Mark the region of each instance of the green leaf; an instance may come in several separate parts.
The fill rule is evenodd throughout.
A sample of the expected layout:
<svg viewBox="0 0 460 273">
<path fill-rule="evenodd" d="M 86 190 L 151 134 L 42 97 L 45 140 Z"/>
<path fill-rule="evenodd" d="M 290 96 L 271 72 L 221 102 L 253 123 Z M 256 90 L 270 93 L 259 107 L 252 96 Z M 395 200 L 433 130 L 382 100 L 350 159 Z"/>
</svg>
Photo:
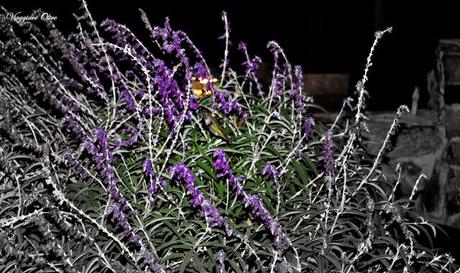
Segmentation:
<svg viewBox="0 0 460 273">
<path fill-rule="evenodd" d="M 196 164 L 203 170 L 213 179 L 217 179 L 217 178 L 212 167 L 204 161 L 202 159 L 201 161 L 197 161 Z"/>
<path fill-rule="evenodd" d="M 231 260 L 229 262 L 231 267 L 232 267 L 235 272 L 239 273 L 243 273 L 243 271 L 239 268 L 238 264 Z"/>
<path fill-rule="evenodd" d="M 304 167 L 295 160 L 293 160 L 292 163 L 297 174 L 300 178 L 303 184 L 306 185 L 308 184 L 308 175 Z"/>
<path fill-rule="evenodd" d="M 310 157 L 304 154 L 301 154 L 302 158 L 306 163 L 309 168 L 313 171 L 315 175 L 318 175 L 319 173 L 314 162 L 312 161 Z"/>
<path fill-rule="evenodd" d="M 186 253 L 185 253 L 183 261 L 180 268 L 179 273 L 181 273 L 185 272 L 185 271 L 187 267 L 190 263 L 194 254 L 194 253 L 190 251 Z"/>
<path fill-rule="evenodd" d="M 205 269 L 204 265 L 199 257 L 195 254 L 194 253 L 193 259 L 193 263 L 192 263 L 199 273 L 200 272 L 207 272 L 209 271 Z"/>
</svg>

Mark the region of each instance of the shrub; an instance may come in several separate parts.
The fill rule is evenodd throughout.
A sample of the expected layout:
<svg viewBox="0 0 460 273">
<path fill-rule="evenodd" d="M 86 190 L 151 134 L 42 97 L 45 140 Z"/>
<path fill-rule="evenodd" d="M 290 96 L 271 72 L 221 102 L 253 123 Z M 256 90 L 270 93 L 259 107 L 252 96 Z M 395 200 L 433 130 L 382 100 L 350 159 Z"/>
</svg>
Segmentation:
<svg viewBox="0 0 460 273">
<path fill-rule="evenodd" d="M 267 46 L 273 55 L 272 81 L 267 87 L 255 76 L 262 59 L 250 54 L 246 44 L 240 43 L 238 47 L 245 59 L 240 69 L 232 70 L 229 59 L 230 29 L 224 12 L 224 58 L 219 70 L 211 70 L 202 54 L 183 31 L 172 29 L 168 19 L 163 26 L 151 26 L 143 11 L 141 17 L 151 38 L 144 45 L 128 27 L 108 19 L 99 24 L 94 21 L 83 0 L 75 33 L 63 34 L 50 22 L 22 22 L 1 25 L 1 122 L 0 265 L 1 272 L 25 271 L 92 272 L 387 272 L 427 272 L 452 271 L 458 268 L 449 254 L 439 254 L 421 245 L 414 237 L 421 232 L 435 232 L 434 226 L 422 219 L 415 219 L 409 212 L 411 200 L 393 200 L 398 181 L 386 181 L 379 169 L 380 160 L 406 106 L 399 107 L 392 126 L 377 158 L 370 158 L 361 146 L 361 132 L 366 129 L 364 112 L 367 93 L 365 86 L 373 52 L 379 40 L 389 29 L 377 33 L 368 58 L 363 78 L 356 86 L 357 104 L 347 98 L 336 121 L 329 126 L 320 123 L 311 114 L 316 105 L 304 94 L 301 67 L 291 65 L 281 47 L 272 40 Z M 337 126 L 346 110 L 355 115 L 344 129 Z"/>
</svg>

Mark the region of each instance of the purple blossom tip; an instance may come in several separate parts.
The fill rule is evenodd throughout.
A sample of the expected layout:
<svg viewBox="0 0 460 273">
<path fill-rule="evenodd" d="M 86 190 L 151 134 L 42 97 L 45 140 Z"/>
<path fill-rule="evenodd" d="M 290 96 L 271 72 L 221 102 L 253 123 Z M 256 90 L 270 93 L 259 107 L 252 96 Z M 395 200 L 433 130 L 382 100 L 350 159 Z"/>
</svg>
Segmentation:
<svg viewBox="0 0 460 273">
<path fill-rule="evenodd" d="M 312 117 L 306 117 L 302 125 L 302 132 L 304 136 L 306 139 L 310 137 L 313 134 L 315 126 L 316 126 L 315 119 Z"/>
<path fill-rule="evenodd" d="M 263 175 L 265 178 L 266 179 L 274 178 L 279 176 L 279 172 L 275 166 L 273 164 L 267 163 L 263 170 Z"/>
</svg>

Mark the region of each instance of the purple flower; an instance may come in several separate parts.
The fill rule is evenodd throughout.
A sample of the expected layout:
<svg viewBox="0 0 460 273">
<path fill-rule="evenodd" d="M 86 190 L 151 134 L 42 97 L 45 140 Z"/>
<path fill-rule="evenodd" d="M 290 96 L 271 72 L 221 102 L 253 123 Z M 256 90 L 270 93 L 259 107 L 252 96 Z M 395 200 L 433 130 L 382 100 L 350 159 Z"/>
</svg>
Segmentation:
<svg viewBox="0 0 460 273">
<path fill-rule="evenodd" d="M 143 164 L 145 174 L 149 176 L 154 176 L 153 166 L 152 162 L 150 158 L 145 158 Z"/>
<path fill-rule="evenodd" d="M 137 107 L 133 97 L 129 91 L 127 90 L 125 90 L 122 92 L 122 96 L 125 102 L 126 108 L 127 110 L 131 112 L 135 112 L 137 109 Z"/>
<path fill-rule="evenodd" d="M 192 207 L 198 207 L 201 209 L 200 216 L 205 218 L 207 222 L 210 227 L 224 227 L 226 231 L 227 236 L 231 236 L 233 233 L 232 229 L 229 226 L 226 219 L 220 215 L 219 211 L 214 207 L 198 188 L 195 184 L 195 178 L 191 171 L 185 164 L 181 163 L 177 163 L 171 167 L 170 172 L 171 176 L 175 179 L 184 182 L 187 193 L 191 197 L 191 201 Z"/>
<path fill-rule="evenodd" d="M 105 185 L 109 194 L 113 199 L 114 204 L 118 204 L 122 214 L 124 209 L 131 213 L 136 213 L 133 209 L 127 205 L 127 202 L 121 193 L 118 189 L 116 185 L 116 177 L 115 173 L 114 168 L 112 164 L 114 157 L 110 148 L 108 140 L 108 135 L 106 131 L 100 128 L 92 130 L 96 140 L 96 145 L 93 145 L 94 151 L 95 153 L 91 155 L 93 160 L 96 164 L 96 167 L 102 177 L 102 181 Z"/>
<path fill-rule="evenodd" d="M 159 115 L 162 111 L 161 108 L 153 107 L 151 108 L 144 108 L 142 111 L 142 115 L 149 117 L 151 116 L 155 116 Z"/>
<path fill-rule="evenodd" d="M 235 192 L 239 197 L 244 197 L 244 191 L 241 184 L 242 178 L 236 178 L 232 171 L 228 162 L 226 158 L 225 157 L 225 153 L 221 150 L 215 150 L 213 155 L 216 159 L 213 164 L 213 167 L 216 173 L 216 176 L 222 178 L 226 179 L 229 184 Z"/>
<path fill-rule="evenodd" d="M 125 141 L 124 142 L 123 140 L 121 145 L 124 147 L 129 147 L 137 143 L 138 139 L 138 138 L 140 134 L 137 130 L 132 127 L 126 127 L 124 131 L 129 134 L 131 135 L 129 139 Z"/>
<path fill-rule="evenodd" d="M 227 258 L 225 252 L 222 250 L 218 251 L 216 254 L 216 258 L 220 265 L 223 265 L 225 261 Z"/>
<path fill-rule="evenodd" d="M 77 175 L 79 175 L 82 180 L 85 180 L 90 174 L 86 171 L 81 163 L 72 155 L 70 151 L 69 152 L 68 150 L 63 153 L 63 158 L 66 165 L 72 168 Z"/>
<path fill-rule="evenodd" d="M 128 48 L 132 49 L 131 52 L 135 57 L 145 65 L 148 62 L 154 61 L 153 60 L 152 56 L 145 47 L 131 31 L 125 26 L 114 21 L 109 19 L 105 19 L 101 24 L 105 31 L 109 32 L 113 34 L 112 36 L 115 41 L 117 45 L 123 48 Z"/>
<path fill-rule="evenodd" d="M 273 178 L 275 183 L 276 189 L 278 192 L 280 189 L 280 185 L 279 181 L 280 173 L 275 166 L 269 163 L 267 163 L 263 171 L 263 175 L 265 179 L 271 179 Z"/>
<path fill-rule="evenodd" d="M 66 116 L 65 119 L 65 120 L 69 127 L 72 132 L 77 139 L 78 140 L 82 142 L 85 140 L 86 140 L 87 136 L 83 129 L 78 123 L 75 119 L 70 116 Z"/>
<path fill-rule="evenodd" d="M 265 178 L 265 179 L 276 178 L 274 177 L 279 177 L 279 172 L 275 166 L 273 164 L 267 163 L 265 167 L 264 166 L 263 174 Z"/>
<path fill-rule="evenodd" d="M 312 117 L 306 117 L 302 125 L 302 132 L 305 138 L 306 139 L 307 139 L 313 134 L 316 123 L 315 124 L 315 119 Z"/>
<path fill-rule="evenodd" d="M 111 219 L 113 223 L 122 229 L 123 234 L 127 237 L 130 242 L 136 244 L 136 245 L 140 245 L 141 241 L 138 235 L 136 235 L 132 227 L 129 223 L 127 219 L 125 214 L 123 212 L 123 208 L 122 208 L 119 203 L 113 202 L 108 205 L 108 214 L 111 215 Z"/>
<path fill-rule="evenodd" d="M 219 271 L 220 272 L 225 272 L 225 260 L 227 260 L 227 258 L 225 253 L 222 249 L 215 254 L 215 256 L 218 262 L 217 267 Z"/>
<path fill-rule="evenodd" d="M 165 20 L 164 27 L 157 27 L 159 26 L 154 27 L 151 33 L 153 39 L 156 40 L 159 38 L 161 38 L 164 40 L 166 40 L 172 30 L 171 29 L 169 21 L 169 17 L 166 17 Z"/>
<path fill-rule="evenodd" d="M 258 91 L 259 96 L 263 96 L 262 86 L 257 78 L 255 73 L 259 67 L 262 62 L 262 60 L 257 56 L 251 59 L 248 53 L 246 44 L 242 42 L 239 43 L 238 49 L 242 51 L 245 56 L 245 60 L 242 64 L 245 68 L 246 76 L 247 74 L 248 78 L 254 82 Z"/>
<path fill-rule="evenodd" d="M 216 172 L 217 177 L 224 177 L 231 173 L 230 167 L 225 157 L 225 155 L 223 151 L 221 150 L 216 150 L 213 155 L 217 158 L 213 164 L 214 169 Z"/>
<path fill-rule="evenodd" d="M 70 116 L 65 116 L 65 120 L 69 127 L 72 132 L 76 138 L 82 145 L 89 154 L 93 156 L 97 153 L 97 149 L 95 145 L 93 144 L 93 140 L 85 133 L 83 129 L 74 118 Z"/>
<path fill-rule="evenodd" d="M 300 65 L 296 65 L 294 71 L 295 77 L 294 86 L 294 90 L 296 90 L 302 92 L 302 91 L 304 87 L 303 76 L 302 68 Z"/>
<path fill-rule="evenodd" d="M 279 72 L 275 74 L 275 76 L 273 86 L 273 90 L 272 99 L 276 102 L 278 102 L 279 101 L 282 94 L 283 89 L 285 80 L 285 76 Z"/>
<path fill-rule="evenodd" d="M 237 115 L 238 117 L 239 118 L 244 120 L 246 117 L 246 113 L 242 107 L 237 101 L 235 98 L 233 99 L 230 98 L 230 94 L 228 91 L 224 90 L 217 90 L 214 92 L 215 96 L 215 100 L 218 104 L 218 108 L 220 108 L 225 115 L 228 115 L 233 113 Z"/>
<path fill-rule="evenodd" d="M 259 196 L 252 195 L 250 196 L 246 196 L 244 200 L 245 206 L 251 208 L 253 214 L 260 218 L 266 227 L 275 238 L 275 248 L 279 251 L 283 253 L 287 250 L 290 244 L 289 240 L 282 230 L 282 228 L 279 222 L 273 218 L 263 204 Z"/>
<path fill-rule="evenodd" d="M 293 89 L 291 93 L 291 97 L 293 98 L 295 107 L 297 113 L 302 113 L 303 107 L 303 90 L 304 86 L 302 69 L 301 66 L 295 66 L 295 78 L 293 84 Z"/>
<path fill-rule="evenodd" d="M 143 162 L 144 172 L 144 174 L 150 183 L 149 187 L 148 188 L 148 196 L 149 202 L 152 206 L 153 205 L 155 201 L 155 196 L 158 192 L 160 189 L 165 187 L 165 183 L 164 179 L 160 178 L 159 179 L 153 169 L 153 167 L 152 160 L 149 158 L 145 158 Z"/>
<path fill-rule="evenodd" d="M 203 62 L 199 62 L 195 64 L 195 75 L 198 77 L 196 78 L 206 79 L 210 77 L 206 68 L 206 67 Z"/>
<path fill-rule="evenodd" d="M 130 136 L 128 140 L 124 140 L 118 139 L 115 141 L 115 146 L 113 150 L 116 151 L 120 149 L 122 147 L 129 147 L 133 145 L 138 142 L 138 136 L 139 138 L 140 134 L 137 130 L 132 127 L 126 127 L 124 130 L 125 133 L 130 134 Z"/>
<path fill-rule="evenodd" d="M 153 272 L 162 272 L 164 271 L 161 267 L 156 259 L 150 251 L 146 249 L 142 249 L 139 254 L 141 256 L 144 261 L 144 263 L 148 265 L 152 271 Z"/>
</svg>

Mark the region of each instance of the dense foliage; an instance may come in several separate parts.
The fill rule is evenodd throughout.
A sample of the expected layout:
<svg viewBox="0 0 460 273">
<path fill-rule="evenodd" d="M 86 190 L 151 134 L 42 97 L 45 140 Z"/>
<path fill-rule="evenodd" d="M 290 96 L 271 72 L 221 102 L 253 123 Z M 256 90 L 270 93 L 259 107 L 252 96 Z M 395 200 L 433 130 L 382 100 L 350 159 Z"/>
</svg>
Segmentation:
<svg viewBox="0 0 460 273">
<path fill-rule="evenodd" d="M 230 30 L 226 15 L 222 16 L 225 32 L 221 38 L 224 48 L 221 69 L 210 70 L 203 55 L 184 32 L 172 28 L 167 19 L 164 26 L 151 26 L 145 14 L 140 15 L 151 38 L 143 43 L 127 27 L 108 19 L 99 24 L 93 20 L 83 1 L 75 32 L 63 34 L 49 21 L 3 22 L 0 26 L 1 81 L 0 88 L 0 272 L 429 272 L 454 271 L 457 267 L 450 255 L 437 253 L 418 244 L 415 236 L 420 233 L 433 234 L 434 227 L 422 219 L 413 219 L 409 213 L 412 198 L 395 201 L 394 194 L 400 181 L 387 181 L 379 169 L 379 164 L 400 117 L 407 108 L 403 106 L 397 111 L 394 123 L 377 158 L 371 158 L 361 146 L 361 132 L 366 129 L 364 112 L 367 95 L 365 86 L 373 52 L 379 40 L 389 29 L 377 33 L 368 58 L 363 79 L 356 85 L 355 101 L 347 99 L 334 125 L 323 125 L 312 117 L 312 111 L 316 106 L 304 92 L 301 66 L 291 66 L 281 46 L 271 40 L 267 49 L 273 54 L 271 83 L 264 83 L 255 76 L 262 59 L 250 54 L 246 43 L 237 46 L 246 62 L 233 65 L 230 60 Z M 352 114 L 345 128 L 338 127 L 345 111 Z"/>
</svg>

